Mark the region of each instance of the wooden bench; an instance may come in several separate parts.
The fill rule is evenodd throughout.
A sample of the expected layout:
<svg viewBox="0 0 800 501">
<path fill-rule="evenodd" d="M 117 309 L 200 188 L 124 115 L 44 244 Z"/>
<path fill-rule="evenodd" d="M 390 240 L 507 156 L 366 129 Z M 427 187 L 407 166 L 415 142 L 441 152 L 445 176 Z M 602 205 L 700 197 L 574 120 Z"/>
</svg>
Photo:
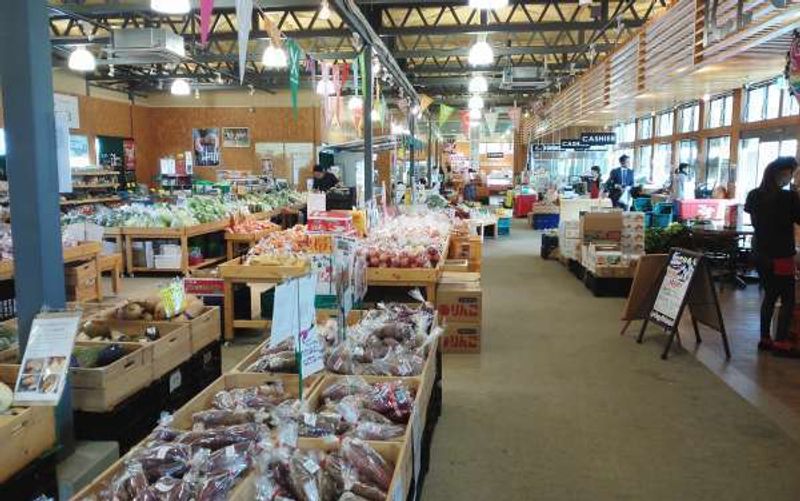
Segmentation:
<svg viewBox="0 0 800 501">
<path fill-rule="evenodd" d="M 123 262 L 122 253 L 114 253 L 112 254 L 103 254 L 99 256 L 99 266 L 101 274 L 106 271 L 111 272 L 112 288 L 114 294 L 118 294 L 120 287 L 120 280 L 122 272 Z"/>
</svg>

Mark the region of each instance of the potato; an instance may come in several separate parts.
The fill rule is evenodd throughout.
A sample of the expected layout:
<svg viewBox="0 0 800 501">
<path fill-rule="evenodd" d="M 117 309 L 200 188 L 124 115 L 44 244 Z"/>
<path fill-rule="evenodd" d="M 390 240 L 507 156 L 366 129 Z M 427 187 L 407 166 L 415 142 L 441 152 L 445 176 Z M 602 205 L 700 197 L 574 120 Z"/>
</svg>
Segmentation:
<svg viewBox="0 0 800 501">
<path fill-rule="evenodd" d="M 145 312 L 143 316 L 142 315 L 142 320 L 147 321 L 152 321 L 154 317 L 153 318 L 153 314 L 149 312 Z"/>
<path fill-rule="evenodd" d="M 142 318 L 144 311 L 140 304 L 136 303 L 129 303 L 123 307 L 121 311 L 121 315 L 124 320 L 138 320 Z"/>
<path fill-rule="evenodd" d="M 147 312 L 154 314 L 157 307 L 161 300 L 160 296 L 157 294 L 153 295 L 150 295 L 142 301 L 142 305 Z"/>
<path fill-rule="evenodd" d="M 188 303 L 186 307 L 184 312 L 187 318 L 191 319 L 195 318 L 199 316 L 203 313 L 205 309 L 205 305 L 201 301 L 197 300 L 198 301 L 193 301 Z"/>
<path fill-rule="evenodd" d="M 104 337 L 108 337 L 110 334 L 110 329 L 107 323 L 92 319 L 84 323 L 82 329 L 85 334 L 91 338 Z"/>
</svg>

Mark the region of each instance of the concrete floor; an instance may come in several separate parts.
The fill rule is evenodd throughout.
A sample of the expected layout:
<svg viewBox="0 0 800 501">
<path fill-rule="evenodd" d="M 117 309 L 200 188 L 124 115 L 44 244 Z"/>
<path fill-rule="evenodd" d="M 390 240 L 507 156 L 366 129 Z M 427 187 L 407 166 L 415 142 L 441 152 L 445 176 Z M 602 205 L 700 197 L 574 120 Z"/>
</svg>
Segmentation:
<svg viewBox="0 0 800 501">
<path fill-rule="evenodd" d="M 558 263 L 538 258 L 538 236 L 517 221 L 510 236 L 484 245 L 484 339 L 482 355 L 446 355 L 444 362 L 443 412 L 435 433 L 424 500 L 500 499 L 504 500 L 643 499 L 649 500 L 746 499 L 790 500 L 800 497 L 800 447 L 772 421 L 727 386 L 688 352 L 678 352 L 665 362 L 658 358 L 665 339 L 654 332 L 639 346 L 631 336 L 619 337 L 622 299 L 596 299 Z"/>
</svg>

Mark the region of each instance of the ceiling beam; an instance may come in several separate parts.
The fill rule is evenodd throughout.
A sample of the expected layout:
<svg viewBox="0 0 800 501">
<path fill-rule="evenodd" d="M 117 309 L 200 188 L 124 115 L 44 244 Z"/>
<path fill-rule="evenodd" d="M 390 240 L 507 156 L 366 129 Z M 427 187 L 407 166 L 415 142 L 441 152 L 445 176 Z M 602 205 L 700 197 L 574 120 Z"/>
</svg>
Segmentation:
<svg viewBox="0 0 800 501">
<path fill-rule="evenodd" d="M 529 33 L 575 31 L 592 31 L 601 29 L 607 24 L 603 21 L 577 21 L 569 22 L 553 21 L 551 22 L 525 23 L 500 23 L 483 25 L 479 24 L 465 24 L 413 26 L 381 27 L 378 33 L 382 36 L 402 36 L 425 35 L 440 36 L 464 34 L 495 33 Z M 626 26 L 634 28 L 644 25 L 644 20 L 627 20 Z"/>
</svg>

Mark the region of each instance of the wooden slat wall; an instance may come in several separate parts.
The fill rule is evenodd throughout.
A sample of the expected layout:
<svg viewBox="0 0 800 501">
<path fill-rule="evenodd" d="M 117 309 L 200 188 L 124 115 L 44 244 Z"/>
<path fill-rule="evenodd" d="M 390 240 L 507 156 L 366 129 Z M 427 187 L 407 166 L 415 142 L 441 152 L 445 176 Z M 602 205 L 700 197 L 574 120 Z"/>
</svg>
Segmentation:
<svg viewBox="0 0 800 501">
<path fill-rule="evenodd" d="M 693 65 L 693 49 L 695 6 L 695 0 L 681 0 L 654 22 L 647 26 L 644 37 L 646 46 L 644 57 L 644 92 L 654 92 L 663 91 L 662 85 L 680 70 L 687 70 Z"/>
<path fill-rule="evenodd" d="M 610 102 L 614 103 L 618 103 L 626 101 L 630 99 L 635 95 L 638 85 L 637 79 L 638 57 L 638 53 L 639 47 L 638 38 L 635 38 L 610 56 L 609 61 L 610 78 L 609 85 Z"/>
</svg>

